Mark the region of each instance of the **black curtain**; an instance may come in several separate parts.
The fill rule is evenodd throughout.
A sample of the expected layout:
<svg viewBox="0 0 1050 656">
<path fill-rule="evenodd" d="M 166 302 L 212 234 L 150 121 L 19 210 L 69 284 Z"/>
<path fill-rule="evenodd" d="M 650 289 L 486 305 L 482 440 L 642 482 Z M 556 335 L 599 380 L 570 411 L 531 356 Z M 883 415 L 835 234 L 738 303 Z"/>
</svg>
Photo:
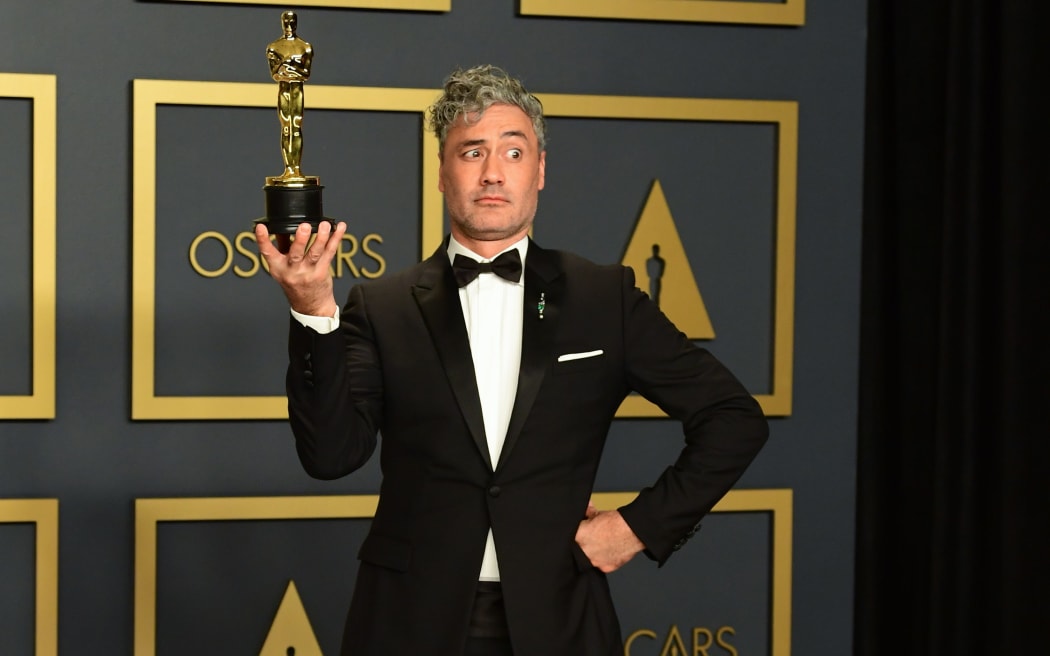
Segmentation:
<svg viewBox="0 0 1050 656">
<path fill-rule="evenodd" d="M 1050 189 L 1050 106 L 1043 99 L 1050 81 L 1050 10 L 1044 0 L 869 0 L 869 24 L 863 248 L 855 626 L 854 655 L 919 654 L 934 656 L 1050 654 L 1050 581 L 1048 574 L 1050 519 L 1050 355 L 1050 215 L 1045 198 Z"/>
</svg>

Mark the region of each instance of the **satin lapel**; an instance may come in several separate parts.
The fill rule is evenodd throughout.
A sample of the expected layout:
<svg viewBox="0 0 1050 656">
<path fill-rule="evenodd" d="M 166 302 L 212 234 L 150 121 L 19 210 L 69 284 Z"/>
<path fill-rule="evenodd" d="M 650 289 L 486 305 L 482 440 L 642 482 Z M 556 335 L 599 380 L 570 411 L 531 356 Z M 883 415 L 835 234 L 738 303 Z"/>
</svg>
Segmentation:
<svg viewBox="0 0 1050 656">
<path fill-rule="evenodd" d="M 505 441 L 501 451 L 497 469 L 505 463 L 517 442 L 524 424 L 530 412 L 544 378 L 554 357 L 554 338 L 557 328 L 564 288 L 564 280 L 561 269 L 554 255 L 530 242 L 526 257 L 521 359 L 517 390 Z M 543 301 L 542 311 L 538 308 L 542 297 Z"/>
<path fill-rule="evenodd" d="M 418 282 L 413 288 L 413 292 L 466 423 L 473 439 L 491 470 L 492 465 L 486 440 L 482 410 L 473 365 L 473 361 L 456 283 L 443 245 L 427 262 Z"/>
</svg>

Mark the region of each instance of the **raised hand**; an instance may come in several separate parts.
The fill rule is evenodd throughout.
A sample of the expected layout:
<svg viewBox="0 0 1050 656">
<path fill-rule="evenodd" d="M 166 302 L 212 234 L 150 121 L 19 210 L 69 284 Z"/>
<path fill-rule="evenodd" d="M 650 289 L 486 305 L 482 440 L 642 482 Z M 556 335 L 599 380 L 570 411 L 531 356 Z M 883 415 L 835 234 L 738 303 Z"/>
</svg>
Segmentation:
<svg viewBox="0 0 1050 656">
<path fill-rule="evenodd" d="M 304 315 L 317 316 L 333 316 L 339 308 L 334 296 L 334 286 L 329 266 L 338 251 L 342 237 L 346 230 L 346 222 L 339 222 L 334 229 L 329 222 L 321 222 L 311 244 L 312 227 L 307 223 L 300 224 L 294 236 L 277 235 L 277 244 L 272 243 L 265 224 L 259 223 L 254 230 L 259 252 L 266 262 L 271 276 L 282 288 L 292 309 Z"/>
</svg>

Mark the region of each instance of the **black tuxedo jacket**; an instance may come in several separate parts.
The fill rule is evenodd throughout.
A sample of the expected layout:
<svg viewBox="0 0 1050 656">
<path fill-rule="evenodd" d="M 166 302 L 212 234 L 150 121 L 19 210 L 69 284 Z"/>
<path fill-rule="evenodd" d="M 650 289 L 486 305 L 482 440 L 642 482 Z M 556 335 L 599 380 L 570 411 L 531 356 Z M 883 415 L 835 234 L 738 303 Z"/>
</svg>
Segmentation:
<svg viewBox="0 0 1050 656">
<path fill-rule="evenodd" d="M 361 656 L 420 654 L 461 655 L 488 529 L 494 534 L 511 639 L 516 656 L 618 656 L 623 653 L 620 632 L 605 575 L 591 565 L 573 539 L 589 499 L 606 436 L 618 406 L 630 391 L 639 392 L 684 426 L 685 443 L 678 459 L 620 512 L 646 546 L 646 554 L 661 564 L 697 530 L 699 521 L 735 483 L 767 439 L 767 423 L 753 398 L 723 365 L 680 333 L 636 285 L 630 268 L 598 265 L 568 253 L 545 250 L 530 242 L 526 258 L 521 366 L 515 403 L 499 462 L 490 462 L 472 360 L 457 288 L 444 246 L 425 261 L 405 271 L 353 287 L 338 331 L 322 336 L 292 320 L 287 385 L 291 423 L 301 464 L 314 477 L 331 480 L 356 470 L 373 454 L 380 431 L 383 480 L 376 515 L 358 555 L 360 566 L 344 637 L 343 654 Z M 600 355 L 559 361 L 559 356 L 600 351 Z M 542 319 L 538 307 L 541 292 L 545 300 Z"/>
</svg>

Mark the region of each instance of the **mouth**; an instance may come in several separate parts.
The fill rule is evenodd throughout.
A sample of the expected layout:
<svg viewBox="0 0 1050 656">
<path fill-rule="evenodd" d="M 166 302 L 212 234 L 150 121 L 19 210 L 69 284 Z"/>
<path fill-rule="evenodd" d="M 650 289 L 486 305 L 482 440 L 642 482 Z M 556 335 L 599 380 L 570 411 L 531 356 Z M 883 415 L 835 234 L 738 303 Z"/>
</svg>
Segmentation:
<svg viewBox="0 0 1050 656">
<path fill-rule="evenodd" d="M 510 202 L 507 198 L 495 195 L 484 195 L 475 199 L 475 203 L 483 205 L 491 205 L 504 204 Z"/>
</svg>

